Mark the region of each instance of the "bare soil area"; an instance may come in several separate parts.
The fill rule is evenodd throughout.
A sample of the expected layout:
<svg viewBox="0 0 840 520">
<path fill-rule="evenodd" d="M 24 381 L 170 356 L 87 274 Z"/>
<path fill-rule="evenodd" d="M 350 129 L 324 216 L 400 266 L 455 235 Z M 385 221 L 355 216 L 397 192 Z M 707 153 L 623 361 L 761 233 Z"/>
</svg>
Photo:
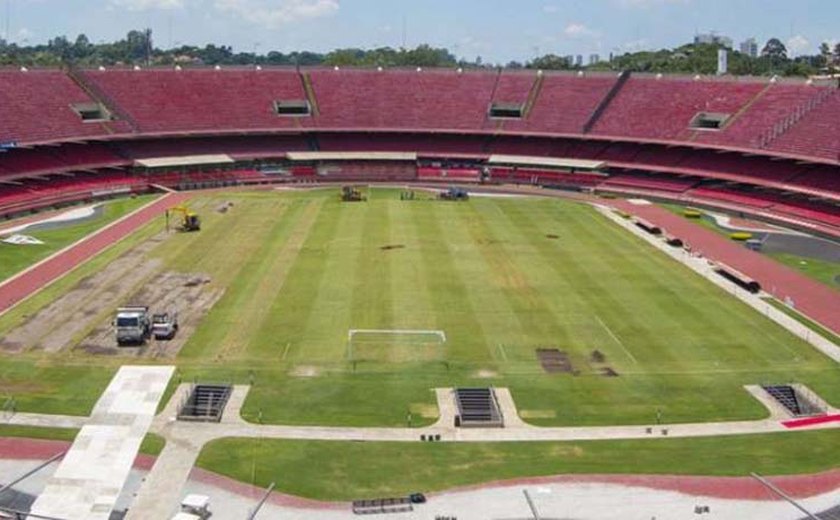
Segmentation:
<svg viewBox="0 0 840 520">
<path fill-rule="evenodd" d="M 22 324 L 0 340 L 0 351 L 12 353 L 40 350 L 52 353 L 70 349 L 78 349 L 92 354 L 116 356 L 175 357 L 192 334 L 202 318 L 223 294 L 223 289 L 213 287 L 206 275 L 191 273 L 161 272 L 161 260 L 148 258 L 148 253 L 168 238 L 162 233 L 138 245 L 115 260 L 96 273 L 81 280 L 73 288 L 30 317 Z M 145 345 L 137 347 L 118 347 L 112 323 L 116 307 L 128 305 L 148 305 L 151 312 L 178 312 L 179 330 L 172 340 L 159 341 L 152 339 Z"/>
<path fill-rule="evenodd" d="M 142 357 L 164 358 L 174 358 L 194 332 L 201 320 L 223 294 L 224 290 L 210 287 L 210 278 L 202 274 L 167 272 L 163 272 L 153 277 L 138 290 L 130 295 L 125 301 L 133 305 L 148 305 L 151 313 L 164 312 L 177 313 L 179 326 L 177 333 L 172 339 L 164 340 L 151 339 L 144 345 L 133 347 L 120 347 L 116 345 L 114 328 L 111 324 L 112 315 L 101 321 L 75 348 L 94 354 L 105 355 L 134 355 Z"/>
</svg>

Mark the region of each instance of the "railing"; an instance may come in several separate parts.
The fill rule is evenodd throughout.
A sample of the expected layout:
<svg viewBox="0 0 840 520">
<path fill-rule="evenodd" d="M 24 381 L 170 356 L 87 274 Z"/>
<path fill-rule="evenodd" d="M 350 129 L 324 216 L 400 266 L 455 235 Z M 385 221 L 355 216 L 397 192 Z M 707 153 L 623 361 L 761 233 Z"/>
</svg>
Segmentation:
<svg viewBox="0 0 840 520">
<path fill-rule="evenodd" d="M 765 131 L 755 140 L 751 143 L 755 147 L 761 149 L 769 147 L 773 142 L 783 135 L 803 118 L 821 105 L 838 91 L 837 87 L 832 87 L 822 91 L 795 109 L 776 123 L 769 129 Z"/>
</svg>

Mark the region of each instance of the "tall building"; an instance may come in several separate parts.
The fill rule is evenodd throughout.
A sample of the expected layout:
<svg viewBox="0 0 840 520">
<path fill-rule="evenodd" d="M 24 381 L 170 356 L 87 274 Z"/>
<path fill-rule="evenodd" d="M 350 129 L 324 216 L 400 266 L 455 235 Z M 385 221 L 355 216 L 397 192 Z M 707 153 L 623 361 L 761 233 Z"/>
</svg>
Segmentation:
<svg viewBox="0 0 840 520">
<path fill-rule="evenodd" d="M 598 64 L 596 63 L 600 62 L 600 58 L 599 54 L 595 53 L 589 55 L 589 60 L 588 64 L 591 65 Z"/>
<path fill-rule="evenodd" d="M 741 53 L 750 57 L 755 58 L 758 56 L 758 45 L 755 39 L 751 37 L 740 44 L 740 51 Z"/>
<path fill-rule="evenodd" d="M 699 34 L 695 35 L 694 40 L 694 44 L 718 44 L 729 48 L 733 48 L 733 40 L 729 37 L 718 35 L 714 33 L 708 33 L 704 34 Z"/>
<path fill-rule="evenodd" d="M 575 56 L 575 65 L 579 67 L 583 66 L 583 55 L 579 54 Z"/>
</svg>

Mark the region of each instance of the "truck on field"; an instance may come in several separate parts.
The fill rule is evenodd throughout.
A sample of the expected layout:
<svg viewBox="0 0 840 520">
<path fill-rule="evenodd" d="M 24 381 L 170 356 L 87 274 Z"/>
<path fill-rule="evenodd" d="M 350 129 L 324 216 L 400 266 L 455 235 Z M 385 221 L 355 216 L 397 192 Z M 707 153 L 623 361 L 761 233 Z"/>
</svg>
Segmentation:
<svg viewBox="0 0 840 520">
<path fill-rule="evenodd" d="M 150 338 L 151 332 L 151 327 L 149 315 L 149 308 L 146 306 L 130 306 L 118 308 L 114 323 L 116 331 L 116 338 L 119 346 L 134 345 L 142 345 Z"/>
<path fill-rule="evenodd" d="M 176 311 L 168 311 L 170 312 L 156 313 L 152 316 L 152 334 L 156 340 L 169 340 L 173 339 L 178 330 L 178 316 Z"/>
</svg>

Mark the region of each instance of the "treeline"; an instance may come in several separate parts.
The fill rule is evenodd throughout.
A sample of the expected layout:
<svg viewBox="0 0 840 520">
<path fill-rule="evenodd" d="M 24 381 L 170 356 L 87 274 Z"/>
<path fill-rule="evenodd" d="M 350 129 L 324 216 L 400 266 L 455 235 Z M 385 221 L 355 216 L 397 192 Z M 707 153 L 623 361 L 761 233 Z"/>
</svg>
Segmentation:
<svg viewBox="0 0 840 520">
<path fill-rule="evenodd" d="M 589 65 L 576 65 L 572 57 L 549 54 L 524 62 L 510 62 L 505 64 L 485 63 L 480 56 L 470 60 L 457 57 L 447 49 L 424 44 L 412 49 L 397 49 L 386 47 L 372 49 L 346 48 L 324 53 L 303 51 L 286 53 L 274 51 L 259 54 L 254 52 L 235 52 L 229 45 L 183 46 L 164 50 L 154 46 L 152 30 L 132 30 L 120 41 L 92 43 L 84 33 L 71 40 L 64 36 L 53 38 L 45 44 L 22 46 L 0 40 L 0 66 L 56 66 L 71 65 L 81 66 L 148 65 L 157 66 L 176 65 L 261 65 L 310 66 L 314 65 L 384 67 L 443 67 L 490 68 L 498 67 L 555 70 L 578 70 L 652 72 L 657 73 L 714 74 L 717 69 L 718 44 L 688 44 L 672 49 L 626 53 Z M 790 58 L 784 44 L 773 37 L 762 48 L 759 56 L 754 58 L 733 50 L 729 54 L 729 73 L 737 75 L 765 75 L 806 76 L 822 73 L 834 73 L 840 69 L 840 43 L 832 48 L 825 42 L 817 55 Z"/>
</svg>

